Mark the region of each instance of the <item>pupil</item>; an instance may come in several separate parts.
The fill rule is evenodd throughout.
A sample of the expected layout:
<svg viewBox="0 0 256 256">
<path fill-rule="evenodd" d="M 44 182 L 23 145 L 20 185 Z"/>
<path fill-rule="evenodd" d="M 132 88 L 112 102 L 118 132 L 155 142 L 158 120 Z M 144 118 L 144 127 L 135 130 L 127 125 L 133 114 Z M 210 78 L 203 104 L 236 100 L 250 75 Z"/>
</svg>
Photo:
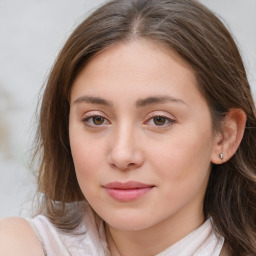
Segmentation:
<svg viewBox="0 0 256 256">
<path fill-rule="evenodd" d="M 164 125 L 165 123 L 165 118 L 160 116 L 156 117 L 155 116 L 154 121 L 155 125 Z"/>
<path fill-rule="evenodd" d="M 101 125 L 104 121 L 104 119 L 100 116 L 96 116 L 92 118 L 94 119 L 93 120 L 94 124 L 99 125 Z"/>
</svg>

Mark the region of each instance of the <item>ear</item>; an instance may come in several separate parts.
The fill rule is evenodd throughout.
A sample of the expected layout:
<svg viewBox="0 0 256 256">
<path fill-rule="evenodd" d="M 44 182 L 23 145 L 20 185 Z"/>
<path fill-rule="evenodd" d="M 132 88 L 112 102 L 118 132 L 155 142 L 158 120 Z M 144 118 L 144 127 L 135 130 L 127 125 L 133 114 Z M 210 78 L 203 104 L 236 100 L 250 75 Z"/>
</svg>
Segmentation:
<svg viewBox="0 0 256 256">
<path fill-rule="evenodd" d="M 211 159 L 212 163 L 217 164 L 221 164 L 227 161 L 234 155 L 238 148 L 243 137 L 246 121 L 246 115 L 244 111 L 240 109 L 230 109 L 224 120 L 222 124 L 221 131 L 216 135 L 214 139 L 214 144 Z"/>
</svg>

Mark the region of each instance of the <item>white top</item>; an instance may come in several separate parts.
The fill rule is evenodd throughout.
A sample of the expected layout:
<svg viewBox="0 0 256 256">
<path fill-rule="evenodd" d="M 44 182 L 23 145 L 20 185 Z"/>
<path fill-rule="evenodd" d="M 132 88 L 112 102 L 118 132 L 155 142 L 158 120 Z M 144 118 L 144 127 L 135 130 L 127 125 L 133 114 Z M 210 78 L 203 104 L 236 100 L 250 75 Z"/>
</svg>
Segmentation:
<svg viewBox="0 0 256 256">
<path fill-rule="evenodd" d="M 81 224 L 71 233 L 65 233 L 56 228 L 45 216 L 39 215 L 32 219 L 27 219 L 35 232 L 41 244 L 45 256 L 109 256 L 110 254 L 107 246 L 103 221 L 96 217 L 92 211 L 93 210 L 88 209 Z M 219 256 L 224 242 L 224 238 L 214 232 L 211 219 L 208 219 L 198 228 L 179 241 L 156 256 Z"/>
</svg>

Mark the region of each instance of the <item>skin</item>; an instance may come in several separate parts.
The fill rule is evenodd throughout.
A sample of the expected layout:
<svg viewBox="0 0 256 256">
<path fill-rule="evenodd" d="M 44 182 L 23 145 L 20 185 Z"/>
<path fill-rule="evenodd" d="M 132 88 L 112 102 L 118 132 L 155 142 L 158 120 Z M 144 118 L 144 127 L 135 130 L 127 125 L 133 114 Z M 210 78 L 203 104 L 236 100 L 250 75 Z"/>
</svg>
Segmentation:
<svg viewBox="0 0 256 256">
<path fill-rule="evenodd" d="M 213 132 L 210 110 L 204 98 L 200 93 L 197 87 L 197 80 L 191 68 L 172 52 L 158 45 L 141 40 L 116 45 L 95 56 L 80 73 L 74 82 L 71 92 L 70 117 L 69 131 L 71 148 L 77 176 L 81 189 L 91 206 L 106 223 L 107 229 L 107 237 L 113 255 L 155 255 L 176 242 L 201 225 L 205 219 L 203 212 L 203 200 L 211 168 L 211 162 L 219 150 L 219 137 Z M 107 183 L 116 181 L 122 182 L 136 181 L 155 186 L 150 191 L 135 200 L 127 202 L 120 202 L 109 196 L 104 187 Z M 145 100 L 154 97 L 170 97 L 172 100 L 153 101 Z M 162 117 L 157 121 L 156 116 Z"/>
<path fill-rule="evenodd" d="M 0 222 L 0 256 L 13 256 L 17 255 L 22 256 L 42 256 L 44 255 L 39 241 L 37 237 L 31 227 L 25 219 L 16 217 L 1 219 Z"/>
</svg>

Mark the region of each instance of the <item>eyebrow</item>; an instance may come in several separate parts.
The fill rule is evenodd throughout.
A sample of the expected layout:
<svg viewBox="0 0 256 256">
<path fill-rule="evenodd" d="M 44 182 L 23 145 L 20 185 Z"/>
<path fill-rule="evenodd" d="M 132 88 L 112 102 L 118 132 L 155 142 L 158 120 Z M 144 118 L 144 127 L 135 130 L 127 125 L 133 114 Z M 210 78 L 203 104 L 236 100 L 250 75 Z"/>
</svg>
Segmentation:
<svg viewBox="0 0 256 256">
<path fill-rule="evenodd" d="M 170 96 L 152 96 L 154 97 L 150 97 L 143 99 L 139 99 L 136 103 L 136 107 L 143 107 L 149 105 L 158 104 L 162 104 L 170 102 L 175 103 L 180 103 L 186 105 L 186 103 L 180 99 L 175 98 Z"/>
<path fill-rule="evenodd" d="M 187 105 L 185 102 L 180 99 L 175 98 L 170 96 L 151 96 L 153 97 L 148 97 L 144 99 L 138 99 L 136 102 L 136 107 L 144 107 L 148 105 L 158 104 L 162 104 L 170 102 L 173 103 L 180 103 L 186 105 Z M 90 96 L 80 96 L 80 97 L 76 99 L 73 103 L 75 104 L 82 103 L 87 103 L 99 105 L 109 106 L 113 106 L 113 103 L 107 100 L 100 97 Z"/>
<path fill-rule="evenodd" d="M 74 104 L 83 103 L 87 103 L 101 105 L 108 106 L 112 106 L 113 104 L 109 101 L 105 99 L 99 97 L 89 96 L 82 96 L 78 98 L 74 101 Z"/>
</svg>

